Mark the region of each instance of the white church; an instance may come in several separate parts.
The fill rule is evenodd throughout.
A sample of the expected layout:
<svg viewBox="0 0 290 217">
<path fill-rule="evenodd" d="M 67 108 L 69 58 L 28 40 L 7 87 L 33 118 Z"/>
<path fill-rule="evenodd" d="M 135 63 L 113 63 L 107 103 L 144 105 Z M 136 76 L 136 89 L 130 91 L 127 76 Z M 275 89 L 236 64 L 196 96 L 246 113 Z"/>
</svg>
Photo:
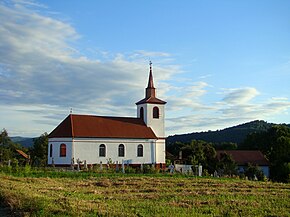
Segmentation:
<svg viewBox="0 0 290 217">
<path fill-rule="evenodd" d="M 88 164 L 106 164 L 108 161 L 121 163 L 124 162 L 132 166 L 138 166 L 142 164 L 155 164 L 159 167 L 165 165 L 165 128 L 164 124 L 165 112 L 165 106 L 166 102 L 161 100 L 156 97 L 156 90 L 154 87 L 152 71 L 152 67 L 150 63 L 150 68 L 148 85 L 145 91 L 145 98 L 136 103 L 137 107 L 137 117 L 115 117 L 88 115 L 69 114 L 49 135 L 48 146 L 48 165 L 63 166 L 77 165 L 77 160 L 85 162 Z"/>
</svg>

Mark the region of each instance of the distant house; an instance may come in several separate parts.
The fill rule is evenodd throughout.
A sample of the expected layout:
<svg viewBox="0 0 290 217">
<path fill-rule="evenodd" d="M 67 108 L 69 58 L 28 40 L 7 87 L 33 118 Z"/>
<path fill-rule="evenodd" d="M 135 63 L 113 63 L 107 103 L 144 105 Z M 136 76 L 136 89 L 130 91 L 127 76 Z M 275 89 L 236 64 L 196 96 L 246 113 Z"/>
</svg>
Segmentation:
<svg viewBox="0 0 290 217">
<path fill-rule="evenodd" d="M 145 91 L 145 98 L 136 103 L 137 107 L 137 117 L 110 117 L 90 115 L 70 114 L 49 134 L 48 153 L 48 165 L 63 166 L 76 165 L 78 160 L 90 164 L 105 164 L 108 162 L 116 162 L 120 163 L 125 162 L 130 165 L 153 164 L 160 166 L 165 166 L 165 130 L 164 121 L 165 115 L 164 111 L 166 102 L 161 100 L 156 97 L 156 91 L 153 82 L 152 68 L 150 63 L 150 69 L 148 85 Z"/>
<path fill-rule="evenodd" d="M 229 155 L 231 155 L 232 159 L 235 161 L 238 166 L 239 173 L 240 172 L 244 172 L 247 165 L 248 164 L 250 164 L 254 166 L 257 165 L 259 169 L 263 171 L 264 175 L 267 177 L 269 177 L 269 162 L 265 157 L 260 151 L 250 150 L 219 150 L 218 152 L 217 150 L 217 155 L 218 159 L 220 158 L 221 154 L 225 153 Z"/>
</svg>

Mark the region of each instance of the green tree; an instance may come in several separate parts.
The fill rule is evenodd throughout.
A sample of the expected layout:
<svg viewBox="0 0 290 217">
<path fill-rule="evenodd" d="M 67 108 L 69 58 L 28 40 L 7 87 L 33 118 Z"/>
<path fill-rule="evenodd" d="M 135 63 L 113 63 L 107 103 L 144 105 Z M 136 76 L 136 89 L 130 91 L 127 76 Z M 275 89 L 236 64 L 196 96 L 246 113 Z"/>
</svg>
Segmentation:
<svg viewBox="0 0 290 217">
<path fill-rule="evenodd" d="M 270 171 L 271 179 L 273 180 L 286 182 L 289 178 L 290 173 L 287 168 L 288 163 L 290 163 L 290 128 L 285 125 L 276 125 L 272 127 L 266 132 L 252 134 L 247 137 L 243 144 L 243 149 L 257 149 L 262 151 L 270 161 Z"/>
<path fill-rule="evenodd" d="M 2 156 L 2 160 L 7 160 L 11 157 L 12 153 L 11 154 L 9 148 L 12 143 L 12 142 L 9 136 L 8 137 L 8 133 L 5 128 L 1 131 L 0 138 L 0 142 L 2 153 L 1 158 Z"/>
<path fill-rule="evenodd" d="M 220 158 L 218 164 L 218 168 L 221 174 L 222 173 L 224 175 L 236 175 L 237 173 L 237 166 L 236 164 L 232 158 L 232 156 L 226 153 L 221 153 Z"/>
<path fill-rule="evenodd" d="M 178 141 L 177 142 L 166 144 L 166 151 L 167 151 L 173 155 L 176 156 L 178 156 L 179 152 L 181 149 L 181 148 L 186 144 Z"/>
<path fill-rule="evenodd" d="M 190 164 L 194 165 L 201 164 L 205 170 L 206 169 L 209 173 L 213 173 L 215 171 L 217 162 L 216 156 L 216 152 L 212 144 L 204 141 L 198 140 L 192 140 L 190 144 L 185 144 L 181 149 L 184 158 L 187 159 L 187 163 Z"/>
<path fill-rule="evenodd" d="M 223 142 L 220 144 L 216 145 L 216 149 L 219 150 L 236 150 L 238 148 L 237 143 L 229 142 Z"/>
<path fill-rule="evenodd" d="M 202 163 L 204 168 L 208 170 L 209 173 L 213 174 L 214 172 L 217 168 L 217 156 L 216 151 L 212 144 L 213 143 L 207 143 L 203 145 L 203 151 L 205 159 L 203 163 Z"/>
<path fill-rule="evenodd" d="M 19 144 L 13 142 L 10 138 L 6 129 L 4 129 L 1 131 L 0 138 L 0 163 L 3 164 L 7 164 L 9 160 L 19 162 L 19 163 L 24 165 L 26 161 L 25 159 L 16 152 L 16 149 L 21 150 L 25 152 L 28 150 Z"/>
<path fill-rule="evenodd" d="M 255 165 L 248 164 L 246 168 L 244 173 L 250 180 L 254 180 L 255 178 L 255 177 L 259 180 L 263 180 L 265 179 L 265 175 L 264 175 L 263 171 L 260 170 L 257 165 L 253 166 Z"/>
<path fill-rule="evenodd" d="M 34 139 L 34 143 L 30 150 L 31 155 L 32 165 L 37 166 L 46 166 L 47 164 L 48 145 L 48 135 L 46 132 L 39 137 Z"/>
</svg>

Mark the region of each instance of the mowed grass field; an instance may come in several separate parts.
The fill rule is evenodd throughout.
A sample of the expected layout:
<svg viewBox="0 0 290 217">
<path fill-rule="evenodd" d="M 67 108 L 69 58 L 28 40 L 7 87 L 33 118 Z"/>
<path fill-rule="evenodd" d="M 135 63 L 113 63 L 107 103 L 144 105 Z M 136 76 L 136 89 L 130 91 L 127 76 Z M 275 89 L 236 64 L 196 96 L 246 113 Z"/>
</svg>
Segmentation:
<svg viewBox="0 0 290 217">
<path fill-rule="evenodd" d="M 82 176 L 75 178 L 71 175 L 64 178 L 58 178 L 50 176 L 46 177 L 20 177 L 0 173 L 0 199 L 12 208 L 27 216 L 290 216 L 290 184 L 266 182 L 258 182 L 234 179 L 201 178 L 180 176 L 176 175 L 160 175 L 154 174 L 150 175 L 110 174 L 101 174 Z"/>
</svg>

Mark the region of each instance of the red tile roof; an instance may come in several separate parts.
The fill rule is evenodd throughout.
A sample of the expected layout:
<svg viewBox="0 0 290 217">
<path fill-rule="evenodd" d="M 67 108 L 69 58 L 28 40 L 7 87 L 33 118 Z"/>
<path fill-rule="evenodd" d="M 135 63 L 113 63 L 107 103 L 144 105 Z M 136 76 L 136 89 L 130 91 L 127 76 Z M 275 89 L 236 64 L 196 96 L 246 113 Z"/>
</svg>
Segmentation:
<svg viewBox="0 0 290 217">
<path fill-rule="evenodd" d="M 226 153 L 232 156 L 233 160 L 240 166 L 245 165 L 249 163 L 253 165 L 266 166 L 270 165 L 269 164 L 269 162 L 260 151 L 238 150 L 220 150 L 218 151 L 217 152 L 217 157 L 220 158 L 220 156 L 222 153 Z"/>
<path fill-rule="evenodd" d="M 65 137 L 80 138 L 129 138 L 152 139 L 158 139 L 154 133 L 151 128 L 146 126 L 144 122 L 140 118 L 118 117 L 107 117 L 101 116 L 83 115 L 71 114 L 64 120 L 49 134 L 49 138 L 61 138 Z"/>
<path fill-rule="evenodd" d="M 21 150 L 17 149 L 16 150 L 17 152 L 25 158 L 28 159 L 30 158 L 29 155 L 28 155 Z"/>
<path fill-rule="evenodd" d="M 147 103 L 156 104 L 166 104 L 166 102 L 159 99 L 155 97 L 148 97 L 150 98 L 145 98 L 136 103 L 136 105 Z"/>
</svg>

